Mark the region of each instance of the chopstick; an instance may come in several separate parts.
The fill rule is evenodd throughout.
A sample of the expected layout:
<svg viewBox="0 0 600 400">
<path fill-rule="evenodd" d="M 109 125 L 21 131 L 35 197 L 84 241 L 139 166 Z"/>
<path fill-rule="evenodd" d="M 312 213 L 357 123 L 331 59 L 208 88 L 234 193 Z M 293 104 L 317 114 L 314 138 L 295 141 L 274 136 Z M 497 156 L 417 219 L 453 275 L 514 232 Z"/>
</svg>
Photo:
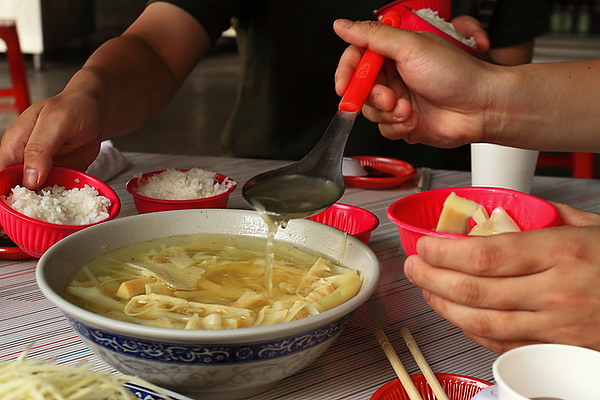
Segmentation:
<svg viewBox="0 0 600 400">
<path fill-rule="evenodd" d="M 424 357 L 408 328 L 401 328 L 401 334 L 408 348 L 432 390 L 437 400 L 449 400 L 440 383 Z M 423 400 L 414 383 L 411 379 L 384 332 L 378 329 L 375 334 L 379 341 L 380 345 L 391 364 L 402 384 L 410 399 L 411 400 Z"/>
<path fill-rule="evenodd" d="M 401 328 L 401 334 L 408 348 L 427 381 L 433 392 L 438 400 L 449 400 L 440 383 L 424 357 L 408 328 Z"/>
<path fill-rule="evenodd" d="M 431 170 L 428 168 L 421 168 L 421 169 L 417 185 L 417 192 L 420 192 L 429 190 L 431 185 Z"/>
<path fill-rule="evenodd" d="M 424 400 L 421 396 L 409 375 L 385 334 L 382 330 L 376 330 L 375 333 L 381 347 L 388 359 L 408 395 L 411 400 Z"/>
</svg>

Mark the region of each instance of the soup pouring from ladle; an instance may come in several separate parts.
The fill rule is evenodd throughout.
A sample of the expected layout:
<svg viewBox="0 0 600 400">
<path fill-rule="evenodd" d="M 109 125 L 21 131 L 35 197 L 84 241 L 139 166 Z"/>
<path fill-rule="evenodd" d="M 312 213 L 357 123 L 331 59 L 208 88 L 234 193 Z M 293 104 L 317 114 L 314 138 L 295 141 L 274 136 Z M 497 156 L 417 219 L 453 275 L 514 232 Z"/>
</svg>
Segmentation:
<svg viewBox="0 0 600 400">
<path fill-rule="evenodd" d="M 246 182 L 242 189 L 243 198 L 253 207 L 275 218 L 285 220 L 313 215 L 327 208 L 341 198 L 345 189 L 342 171 L 342 164 L 345 145 L 355 120 L 366 100 L 384 61 L 384 57 L 367 49 L 360 61 L 339 105 L 336 113 L 319 142 L 304 158 L 287 166 L 257 175 Z M 389 11 L 382 17 L 381 22 L 391 26 L 400 27 L 400 15 L 394 11 Z"/>
</svg>

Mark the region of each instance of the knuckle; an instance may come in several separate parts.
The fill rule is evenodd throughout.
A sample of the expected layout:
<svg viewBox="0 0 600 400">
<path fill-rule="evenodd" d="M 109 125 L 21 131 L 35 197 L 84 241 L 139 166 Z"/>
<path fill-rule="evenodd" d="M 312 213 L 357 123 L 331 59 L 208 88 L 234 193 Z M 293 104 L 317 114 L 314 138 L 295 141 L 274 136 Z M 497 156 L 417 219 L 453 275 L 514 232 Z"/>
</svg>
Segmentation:
<svg viewBox="0 0 600 400">
<path fill-rule="evenodd" d="M 486 275 L 495 270 L 498 265 L 502 265 L 503 257 L 502 252 L 497 247 L 488 245 L 486 240 L 481 240 L 481 245 L 473 246 L 468 257 L 469 262 L 475 274 L 480 275 Z"/>
<path fill-rule="evenodd" d="M 458 297 L 458 301 L 462 304 L 471 307 L 477 307 L 481 305 L 483 298 L 482 292 L 480 287 L 474 279 L 470 278 L 459 280 L 455 285 L 455 292 Z"/>
</svg>

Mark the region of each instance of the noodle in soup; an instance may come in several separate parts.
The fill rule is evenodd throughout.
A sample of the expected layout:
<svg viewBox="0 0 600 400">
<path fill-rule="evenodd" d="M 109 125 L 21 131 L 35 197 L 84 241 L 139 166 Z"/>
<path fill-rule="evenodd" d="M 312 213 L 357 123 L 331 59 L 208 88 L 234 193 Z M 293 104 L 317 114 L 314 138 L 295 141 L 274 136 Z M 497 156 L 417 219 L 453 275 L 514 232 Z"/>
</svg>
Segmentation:
<svg viewBox="0 0 600 400">
<path fill-rule="evenodd" d="M 90 261 L 76 273 L 66 289 L 66 298 L 80 307 L 111 318 L 152 326 L 186 329 L 230 329 L 274 324 L 312 316 L 341 304 L 357 294 L 361 286 L 361 280 L 357 271 L 334 262 L 324 257 L 286 243 L 276 242 L 273 249 L 271 289 L 267 288 L 265 239 L 235 235 L 194 234 L 157 239 L 139 243 L 109 252 Z"/>
</svg>

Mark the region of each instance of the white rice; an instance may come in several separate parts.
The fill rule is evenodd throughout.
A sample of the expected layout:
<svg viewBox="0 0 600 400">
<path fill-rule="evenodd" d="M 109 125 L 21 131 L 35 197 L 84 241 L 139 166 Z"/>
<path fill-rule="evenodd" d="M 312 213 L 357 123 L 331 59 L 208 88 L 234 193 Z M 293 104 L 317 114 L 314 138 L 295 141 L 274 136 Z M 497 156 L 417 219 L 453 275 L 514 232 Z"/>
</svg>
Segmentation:
<svg viewBox="0 0 600 400">
<path fill-rule="evenodd" d="M 198 168 L 193 168 L 186 171 L 170 168 L 162 172 L 154 175 L 141 182 L 137 189 L 137 193 L 146 197 L 167 200 L 185 200 L 200 199 L 215 196 L 227 192 L 236 182 L 228 178 L 221 183 L 217 182 L 217 173 Z M 140 179 L 142 174 L 133 176 Z"/>
<path fill-rule="evenodd" d="M 438 11 L 434 11 L 428 8 L 424 8 L 426 9 L 414 10 L 412 11 L 423 19 L 441 30 L 445 33 L 451 36 L 457 40 L 473 48 L 476 48 L 476 42 L 474 38 L 466 38 L 455 29 L 453 25 L 442 18 L 438 16 Z"/>
<path fill-rule="evenodd" d="M 81 188 L 67 189 L 61 186 L 56 185 L 42 189 L 36 192 L 18 185 L 11 189 L 11 194 L 6 197 L 6 203 L 18 212 L 35 219 L 50 223 L 62 225 L 88 225 L 108 219 L 111 202 L 108 198 L 101 196 L 95 188 L 87 185 Z"/>
</svg>

